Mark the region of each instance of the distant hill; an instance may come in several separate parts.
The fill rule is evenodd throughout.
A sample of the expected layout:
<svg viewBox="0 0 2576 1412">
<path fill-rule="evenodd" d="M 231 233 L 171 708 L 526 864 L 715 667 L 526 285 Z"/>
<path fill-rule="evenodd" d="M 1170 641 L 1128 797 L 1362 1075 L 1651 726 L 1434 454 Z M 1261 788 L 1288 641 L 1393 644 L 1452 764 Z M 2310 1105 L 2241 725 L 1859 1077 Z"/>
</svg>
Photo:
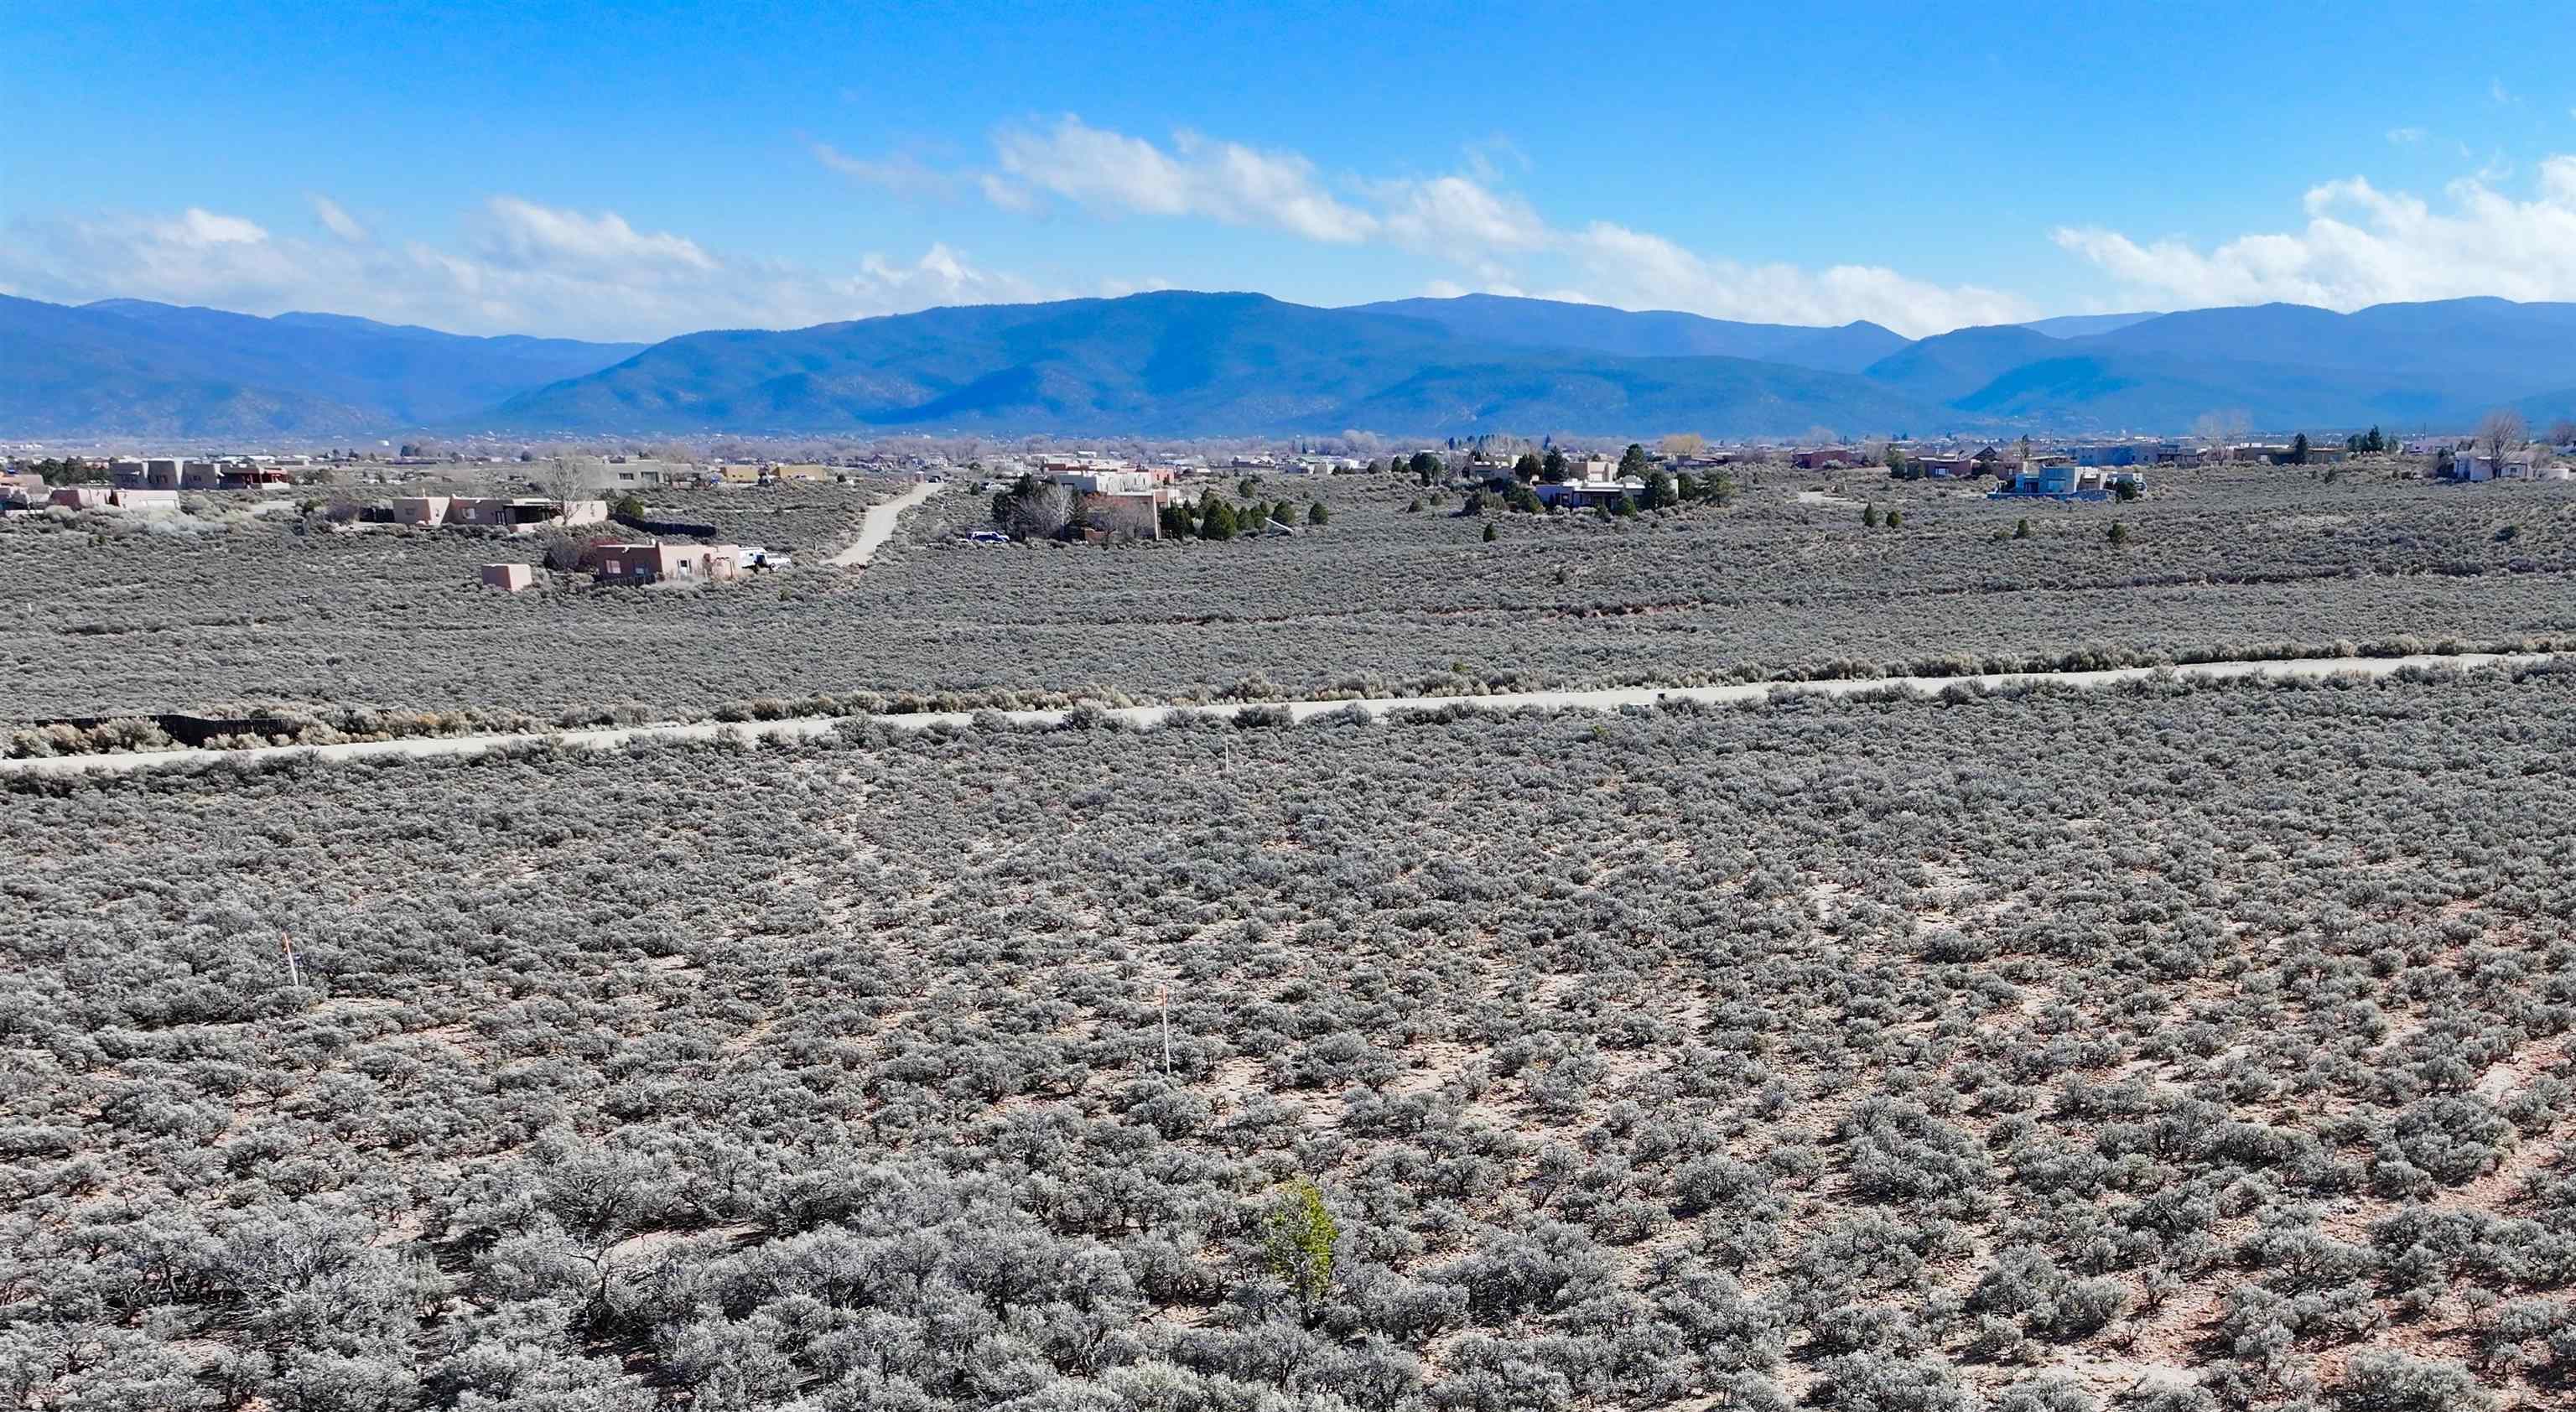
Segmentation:
<svg viewBox="0 0 2576 1412">
<path fill-rule="evenodd" d="M 355 431 L 370 422 L 366 411 L 292 387 L 251 383 L 185 351 L 157 346 L 146 328 L 116 314 L 0 296 L 0 425 L 20 435 L 116 434 L 150 436 L 226 437 Z"/>
<path fill-rule="evenodd" d="M 2576 305 L 2471 299 L 2373 306 L 2350 314 L 2286 304 L 2195 310 L 2143 317 L 2100 332 L 2056 335 L 2025 325 L 1965 329 L 1922 340 L 1865 370 L 1869 379 L 1976 418 L 2053 430 L 2185 431 L 2204 412 L 2241 409 L 2258 429 L 2465 427 L 2490 406 L 2532 398 L 2543 389 L 2576 387 Z"/>
<path fill-rule="evenodd" d="M 2205 412 L 2243 412 L 2257 430 L 2335 433 L 2377 423 L 2390 431 L 2465 430 L 2490 406 L 2515 405 L 2540 426 L 2576 410 L 2576 306 L 2475 299 L 2375 306 L 2348 314 L 2287 304 L 2063 319 L 1964 329 L 1912 342 L 1870 322 L 1812 329 L 1485 295 L 1321 309 L 1250 294 L 1169 291 L 1112 299 L 941 309 L 792 330 L 696 332 L 646 347 L 530 338 L 473 338 L 317 313 L 262 318 L 122 300 L 78 308 L 0 298 L 0 432 L 252 439 L 430 428 L 551 432 L 848 432 L 955 429 L 991 433 L 1206 435 L 1313 433 L 1364 427 L 1396 435 L 1567 432 L 1622 436 L 1691 429 L 1719 436 L 1794 436 L 1821 425 L 1853 434 L 2184 432 Z"/>
<path fill-rule="evenodd" d="M 2372 306 L 2349 314 L 2284 303 L 2170 313 L 2101 335 L 2089 344 L 2110 351 L 2362 371 L 2405 380 L 2458 400 L 2480 404 L 2506 401 L 2548 387 L 2576 384 L 2576 303 L 2524 303 L 2484 298 Z"/>
<path fill-rule="evenodd" d="M 1498 347 L 1428 320 L 1390 313 L 1309 308 L 1254 294 L 1159 292 L 1117 299 L 943 309 L 790 331 L 699 334 L 668 341 L 611 368 L 521 395 L 490 414 L 494 423 L 541 431 L 954 429 L 1212 435 L 1368 428 L 1438 434 L 1537 429 L 1606 433 L 1701 425 L 1762 434 L 1789 434 L 1822 422 L 1877 430 L 1936 414 L 1908 398 L 1852 375 L 1723 357 L 1624 358 L 1577 350 Z"/>
<path fill-rule="evenodd" d="M 2067 429 L 2126 430 L 2186 429 L 2201 414 L 2223 408 L 2243 408 L 2259 428 L 2345 428 L 2383 422 L 2395 428 L 2443 418 L 2450 410 L 2440 397 L 2362 372 L 2106 352 L 2085 352 L 2017 365 L 1972 392 L 1950 399 L 1949 405 L 1965 413 L 2014 423 Z"/>
<path fill-rule="evenodd" d="M 10 298 L 0 301 L 0 426 L 28 432 L 216 437 L 338 433 L 437 424 L 487 409 L 516 392 L 615 363 L 644 346 L 515 336 L 471 337 L 334 315 L 291 313 L 269 318 L 132 300 L 113 300 L 77 307 Z"/>
<path fill-rule="evenodd" d="M 2018 326 L 1989 326 L 1963 329 L 1921 340 L 1867 367 L 1868 378 L 1927 401 L 1946 402 L 1976 391 L 2015 367 L 2066 355 L 2065 342 Z"/>
<path fill-rule="evenodd" d="M 2021 323 L 2020 327 L 2061 339 L 2091 336 L 2110 332 L 2160 316 L 2156 311 L 2106 314 L 2059 316 Z"/>
<path fill-rule="evenodd" d="M 1604 306 L 1516 297 L 1477 294 L 1446 298 L 1416 298 L 1353 306 L 1353 312 L 1387 314 L 1426 320 L 1458 334 L 1490 343 L 1599 352 L 1631 357 L 1722 356 L 1835 372 L 1857 372 L 1906 346 L 1908 339 L 1876 324 L 1858 320 L 1835 328 L 1734 322 L 1674 311 L 1633 312 Z"/>
</svg>

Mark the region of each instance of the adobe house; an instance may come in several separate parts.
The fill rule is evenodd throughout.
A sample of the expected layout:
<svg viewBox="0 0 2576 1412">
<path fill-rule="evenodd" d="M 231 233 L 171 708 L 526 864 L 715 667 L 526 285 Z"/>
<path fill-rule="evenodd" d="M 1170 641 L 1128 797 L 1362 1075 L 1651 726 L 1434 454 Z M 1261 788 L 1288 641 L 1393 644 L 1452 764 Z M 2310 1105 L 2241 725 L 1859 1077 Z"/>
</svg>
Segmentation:
<svg viewBox="0 0 2576 1412">
<path fill-rule="evenodd" d="M 479 581 L 483 586 L 497 588 L 507 592 L 516 592 L 532 587 L 535 581 L 533 566 L 521 563 L 493 563 L 480 566 Z"/>
<path fill-rule="evenodd" d="M 446 522 L 452 498 L 444 496 L 408 496 L 394 498 L 392 505 L 392 519 L 397 524 L 436 526 Z"/>
<path fill-rule="evenodd" d="M 584 546 L 580 565 L 602 581 L 629 584 L 721 582 L 735 580 L 744 574 L 743 552 L 739 546 L 672 544 L 657 542 L 602 542 Z"/>
<path fill-rule="evenodd" d="M 600 523 L 607 519 L 606 500 L 576 500 L 559 502 L 548 497 L 456 497 L 450 504 L 446 522 L 450 524 L 502 529 L 525 533 L 546 526 Z"/>
</svg>

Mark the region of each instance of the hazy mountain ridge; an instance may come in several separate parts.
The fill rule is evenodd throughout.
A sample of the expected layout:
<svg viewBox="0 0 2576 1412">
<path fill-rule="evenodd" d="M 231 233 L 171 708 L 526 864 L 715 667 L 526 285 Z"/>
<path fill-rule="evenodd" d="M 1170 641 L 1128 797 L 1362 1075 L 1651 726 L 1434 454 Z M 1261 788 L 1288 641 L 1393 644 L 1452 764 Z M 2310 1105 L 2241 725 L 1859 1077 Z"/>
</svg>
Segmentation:
<svg viewBox="0 0 2576 1412">
<path fill-rule="evenodd" d="M 2122 313 L 2058 316 L 2025 322 L 2015 326 L 2061 339 L 2083 337 L 2101 334 L 2161 316 L 2161 311 L 2139 311 Z"/>
<path fill-rule="evenodd" d="M 2378 306 L 2347 314 L 2286 304 L 1973 327 L 1912 342 L 1872 323 L 1817 329 L 1484 295 L 1320 309 L 1252 294 L 1167 291 L 1120 298 L 946 308 L 782 331 L 709 331 L 641 347 L 524 337 L 472 338 L 321 313 L 256 317 L 124 300 L 77 308 L 0 298 L 0 428 L 17 432 L 254 437 L 410 428 L 572 433 L 965 430 L 993 433 L 1207 435 L 1333 432 L 1357 426 L 1395 434 L 1561 431 L 1624 436 L 1690 428 L 1720 435 L 1788 436 L 1825 426 L 1848 433 L 2183 431 L 2204 412 L 2240 412 L 2257 429 L 2459 429 L 2492 405 L 2517 404 L 2536 423 L 2576 411 L 2576 306 L 2479 299 Z"/>
<path fill-rule="evenodd" d="M 1856 373 L 1907 345 L 1909 339 L 1866 320 L 1830 327 L 1733 322 L 1676 311 L 1627 311 L 1606 306 L 1474 293 L 1452 298 L 1418 298 L 1352 306 L 1350 312 L 1383 313 L 1425 319 L 1454 333 L 1515 346 L 1580 350 L 1630 357 L 1722 356 L 1834 372 Z"/>
<path fill-rule="evenodd" d="M 670 341 L 602 373 L 533 391 L 494 412 L 500 424 L 555 428 L 866 430 L 891 427 L 1161 434 L 1283 433 L 1364 426 L 1444 435 L 1537 427 L 1607 433 L 1657 421 L 1715 421 L 1769 435 L 1798 432 L 1829 416 L 1903 419 L 1932 411 L 1856 376 L 1727 357 L 1615 357 L 1592 352 L 1500 346 L 1403 314 L 1301 307 L 1257 295 L 1165 292 L 1118 299 L 945 310 L 766 335 L 701 335 Z"/>
<path fill-rule="evenodd" d="M 519 336 L 474 337 L 331 314 L 287 313 L 269 318 L 128 299 L 71 307 L 0 296 L 0 425 L 19 432 L 219 437 L 347 433 L 438 424 L 479 411 L 533 385 L 597 370 L 644 347 Z"/>
</svg>

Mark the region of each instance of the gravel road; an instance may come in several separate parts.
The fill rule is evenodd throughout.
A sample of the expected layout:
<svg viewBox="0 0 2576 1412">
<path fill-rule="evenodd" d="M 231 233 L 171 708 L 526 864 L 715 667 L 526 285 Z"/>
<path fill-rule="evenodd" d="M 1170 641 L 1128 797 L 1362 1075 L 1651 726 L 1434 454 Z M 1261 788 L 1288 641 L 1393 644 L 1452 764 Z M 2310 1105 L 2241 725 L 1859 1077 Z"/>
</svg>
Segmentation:
<svg viewBox="0 0 2576 1412">
<path fill-rule="evenodd" d="M 1285 708 L 1294 721 L 1357 706 L 1375 715 L 1459 705 L 1494 711 L 1526 707 L 1605 711 L 1677 700 L 1712 704 L 1761 702 L 1776 694 L 1812 693 L 1835 696 L 1895 687 L 1931 695 L 1955 684 L 1994 686 L 2040 682 L 2082 688 L 2112 685 L 2170 672 L 2184 678 L 2321 677 L 2342 673 L 2384 677 L 2409 666 L 2467 668 L 2547 659 L 2539 655 L 2460 654 L 2397 657 L 2215 662 L 2178 668 L 2146 667 L 2074 672 L 1883 678 L 1685 688 L 1627 688 L 1451 696 L 1136 707 L 1108 710 L 1104 714 L 1138 724 L 1153 724 L 1177 714 L 1230 718 L 1246 710 Z M 127 772 L 225 761 L 248 762 L 295 755 L 334 760 L 390 756 L 469 755 L 542 740 L 574 748 L 611 749 L 639 739 L 709 740 L 729 731 L 754 740 L 808 738 L 828 734 L 846 717 L 804 717 L 770 721 L 673 723 L 522 734 L 436 737 L 312 746 L 295 745 L 233 750 L 179 750 L 0 761 L 0 775 L 62 775 Z M 979 713 L 927 712 L 873 716 L 879 724 L 914 729 L 967 724 Z M 1065 717 L 1062 710 L 1023 710 L 997 713 L 1016 724 L 1056 724 Z"/>
</svg>

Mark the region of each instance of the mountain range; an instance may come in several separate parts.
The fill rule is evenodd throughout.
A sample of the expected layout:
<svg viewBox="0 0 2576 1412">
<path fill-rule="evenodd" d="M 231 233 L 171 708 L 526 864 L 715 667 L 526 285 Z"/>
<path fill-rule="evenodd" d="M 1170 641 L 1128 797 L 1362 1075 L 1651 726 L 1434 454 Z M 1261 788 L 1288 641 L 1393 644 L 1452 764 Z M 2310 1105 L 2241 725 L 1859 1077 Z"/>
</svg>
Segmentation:
<svg viewBox="0 0 2576 1412">
<path fill-rule="evenodd" d="M 268 318 L 134 300 L 107 300 L 75 308 L 0 295 L 0 429 L 12 433 L 236 438 L 281 435 L 304 437 L 434 425 L 482 411 L 532 387 L 598 370 L 642 351 L 645 346 L 517 336 L 473 337 L 331 314 L 289 313 Z"/>
<path fill-rule="evenodd" d="M 319 313 L 257 317 L 122 299 L 75 307 L 0 296 L 0 434 L 258 440 L 409 430 L 527 434 L 945 431 L 1192 436 L 1373 430 L 1407 436 L 1498 431 L 1636 435 L 1689 428 L 1716 435 L 1792 436 L 1823 426 L 1851 433 L 2181 431 L 2211 412 L 2266 430 L 2461 429 L 2497 403 L 2514 403 L 2537 424 L 2576 412 L 2576 305 L 2477 299 L 2373 306 L 2350 314 L 2286 304 L 2061 318 L 1909 339 L 1867 321 L 1827 328 L 1730 322 L 1690 314 L 1483 295 L 1318 309 L 1253 294 L 1164 291 L 1121 298 L 957 307 L 788 330 L 699 332 L 648 345 L 458 335 Z"/>
</svg>

